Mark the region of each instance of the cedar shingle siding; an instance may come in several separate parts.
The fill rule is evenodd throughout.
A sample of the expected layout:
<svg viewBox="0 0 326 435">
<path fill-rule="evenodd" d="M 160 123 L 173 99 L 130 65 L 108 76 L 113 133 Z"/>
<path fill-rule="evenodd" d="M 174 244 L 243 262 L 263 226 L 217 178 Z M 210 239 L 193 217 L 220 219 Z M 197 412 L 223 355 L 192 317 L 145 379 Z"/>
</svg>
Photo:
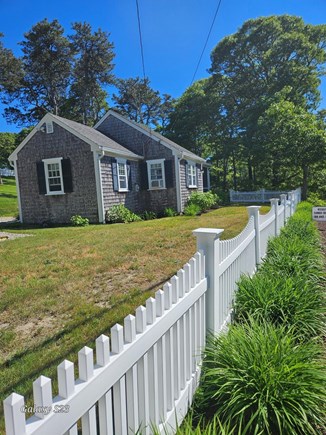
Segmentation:
<svg viewBox="0 0 326 435">
<path fill-rule="evenodd" d="M 79 214 L 90 219 L 91 222 L 98 222 L 98 214 L 93 155 L 89 145 L 55 123 L 53 123 L 54 132 L 50 134 L 40 131 L 35 134 L 18 153 L 17 166 L 23 219 L 24 223 L 32 223 L 41 224 L 45 222 L 50 223 L 68 223 L 72 215 Z M 49 196 L 39 193 L 37 170 L 36 164 L 44 159 L 58 157 L 70 159 L 72 176 L 73 192 L 62 195 Z"/>
<path fill-rule="evenodd" d="M 112 170 L 107 163 L 102 164 L 102 177 L 104 189 L 107 193 L 104 196 L 105 211 L 111 205 L 117 203 L 122 203 L 135 212 L 139 212 L 149 210 L 159 213 L 163 211 L 166 207 L 177 209 L 175 170 L 172 151 L 157 141 L 116 118 L 112 116 L 108 116 L 98 128 L 98 130 L 138 155 L 144 156 L 144 162 L 131 164 L 132 178 L 132 191 L 127 193 L 117 192 L 112 192 Z M 173 182 L 170 178 L 167 183 L 167 186 L 174 186 L 161 190 L 148 190 L 148 186 L 142 182 L 142 175 L 147 178 L 147 167 L 145 161 L 155 159 L 165 159 L 171 162 L 170 164 Z M 136 190 L 136 183 L 139 187 L 139 191 Z M 115 201 L 112 204 L 111 200 Z"/>
</svg>

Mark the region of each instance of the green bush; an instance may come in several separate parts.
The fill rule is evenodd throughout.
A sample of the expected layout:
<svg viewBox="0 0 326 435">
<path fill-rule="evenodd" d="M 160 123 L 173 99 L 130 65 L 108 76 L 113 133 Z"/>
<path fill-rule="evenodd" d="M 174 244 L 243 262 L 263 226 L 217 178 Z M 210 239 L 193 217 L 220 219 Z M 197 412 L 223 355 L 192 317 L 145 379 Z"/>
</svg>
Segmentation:
<svg viewBox="0 0 326 435">
<path fill-rule="evenodd" d="M 205 211 L 211 208 L 218 203 L 219 199 L 217 195 L 210 191 L 208 192 L 193 192 L 190 196 L 187 202 L 187 206 L 195 204 L 199 207 L 201 211 Z"/>
<path fill-rule="evenodd" d="M 188 204 L 190 205 L 186 205 L 184 209 L 184 215 L 189 216 L 195 216 L 200 214 L 201 213 L 201 209 L 199 205 L 195 204 Z"/>
<path fill-rule="evenodd" d="M 157 218 L 157 216 L 155 212 L 151 211 L 144 211 L 141 215 L 141 219 L 144 220 L 152 220 Z"/>
<path fill-rule="evenodd" d="M 116 205 L 112 206 L 109 210 L 107 210 L 105 218 L 107 223 L 127 223 L 137 221 L 141 221 L 142 219 L 137 215 L 132 212 L 122 204 L 118 204 L 120 205 Z"/>
<path fill-rule="evenodd" d="M 164 217 L 173 217 L 177 215 L 177 212 L 172 208 L 165 208 L 163 214 Z"/>
<path fill-rule="evenodd" d="M 89 225 L 89 220 L 88 218 L 84 218 L 79 215 L 75 215 L 70 218 L 71 225 L 72 224 L 74 226 L 85 226 Z"/>
<path fill-rule="evenodd" d="M 314 206 L 318 207 L 322 207 L 326 206 L 326 201 L 325 199 L 320 197 L 321 196 L 316 193 L 309 193 L 307 201 L 309 202 Z"/>
<path fill-rule="evenodd" d="M 201 392 L 201 400 L 197 407 L 208 417 L 214 415 L 219 419 L 222 425 L 230 425 L 238 435 L 255 434 L 318 434 L 317 426 L 325 427 L 326 388 L 325 384 L 326 374 L 325 365 L 322 360 L 320 347 L 312 341 L 298 345 L 295 339 L 285 327 L 278 327 L 266 322 L 256 322 L 252 320 L 245 324 L 231 326 L 228 333 L 211 338 L 205 351 L 205 358 L 202 371 Z"/>
</svg>

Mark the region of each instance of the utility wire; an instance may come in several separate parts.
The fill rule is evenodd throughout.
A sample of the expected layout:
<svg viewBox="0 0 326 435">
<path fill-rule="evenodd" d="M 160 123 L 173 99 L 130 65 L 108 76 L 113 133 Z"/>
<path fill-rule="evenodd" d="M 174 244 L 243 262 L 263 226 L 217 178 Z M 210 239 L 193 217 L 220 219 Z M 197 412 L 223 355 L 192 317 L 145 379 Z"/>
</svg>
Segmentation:
<svg viewBox="0 0 326 435">
<path fill-rule="evenodd" d="M 137 13 L 138 25 L 139 35 L 141 52 L 142 66 L 143 71 L 143 75 L 144 81 L 146 78 L 145 67 L 144 56 L 143 45 L 141 28 L 140 13 L 139 9 L 139 5 L 138 0 L 136 0 Z"/>
<path fill-rule="evenodd" d="M 219 2 L 216 9 L 211 26 L 210 27 L 206 40 L 198 62 L 193 76 L 190 85 L 190 87 L 193 83 L 202 59 L 204 53 L 209 39 L 215 22 L 217 15 L 219 11 L 222 0 L 219 0 Z"/>
</svg>

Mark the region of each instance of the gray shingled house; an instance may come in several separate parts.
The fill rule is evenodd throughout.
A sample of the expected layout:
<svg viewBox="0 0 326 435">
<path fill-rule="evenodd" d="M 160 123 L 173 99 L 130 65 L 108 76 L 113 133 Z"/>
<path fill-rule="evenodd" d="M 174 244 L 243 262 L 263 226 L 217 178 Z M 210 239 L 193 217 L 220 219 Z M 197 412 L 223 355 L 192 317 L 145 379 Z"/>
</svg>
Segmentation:
<svg viewBox="0 0 326 435">
<path fill-rule="evenodd" d="M 78 214 L 88 218 L 93 223 L 105 221 L 105 213 L 112 205 L 121 203 L 134 212 L 140 213 L 146 210 L 161 212 L 168 206 L 181 213 L 188 198 L 192 191 L 209 189 L 209 172 L 205 160 L 145 126 L 129 120 L 113 111 L 109 111 L 93 128 L 48 113 L 8 158 L 15 170 L 18 194 L 20 221 L 26 223 L 68 223 L 72 215 Z"/>
</svg>

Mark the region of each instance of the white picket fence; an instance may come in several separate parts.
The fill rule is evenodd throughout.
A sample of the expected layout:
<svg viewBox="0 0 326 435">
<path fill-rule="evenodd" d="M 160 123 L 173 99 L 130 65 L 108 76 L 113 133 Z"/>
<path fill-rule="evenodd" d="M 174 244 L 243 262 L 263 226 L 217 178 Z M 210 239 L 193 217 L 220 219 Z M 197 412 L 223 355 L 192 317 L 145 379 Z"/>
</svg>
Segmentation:
<svg viewBox="0 0 326 435">
<path fill-rule="evenodd" d="M 193 232 L 197 239 L 198 251 L 180 271 L 155 294 L 155 298 L 149 298 L 145 305 L 137 308 L 135 314 L 125 317 L 123 326 L 117 324 L 111 328 L 110 337 L 103 335 L 97 338 L 95 347 L 96 363 L 91 348 L 85 347 L 78 352 L 78 380 L 74 376 L 74 364 L 66 359 L 57 368 L 57 375 L 59 395 L 52 398 L 52 380 L 42 375 L 33 384 L 33 416 L 26 420 L 25 415 L 26 408 L 23 396 L 13 393 L 3 401 L 7 435 L 37 434 L 42 435 L 76 435 L 81 427 L 82 435 L 111 435 L 152 434 L 155 426 L 160 433 L 173 434 L 189 409 L 199 381 L 203 352 L 207 330 L 217 333 L 226 327 L 231 318 L 233 300 L 237 282 L 243 273 L 252 275 L 266 253 L 268 238 L 277 235 L 289 216 L 293 214 L 298 200 L 298 195 L 291 191 L 287 196 L 282 194 L 281 205 L 277 199 L 273 199 L 270 213 L 260 216 L 259 206 L 248 207 L 249 221 L 242 233 L 230 240 L 220 241 L 221 229 L 199 228 Z"/>
<path fill-rule="evenodd" d="M 11 177 L 15 177 L 15 171 L 13 170 L 11 170 L 7 168 L 0 168 L 0 176 Z"/>
<path fill-rule="evenodd" d="M 229 192 L 230 198 L 230 202 L 243 203 L 264 203 L 269 201 L 274 198 L 279 198 L 283 194 L 287 194 L 287 191 L 273 191 L 262 189 L 258 191 L 246 192 L 235 191 L 231 189 Z M 295 192 L 299 197 L 299 201 L 301 201 L 301 188 L 298 188 Z"/>
</svg>

